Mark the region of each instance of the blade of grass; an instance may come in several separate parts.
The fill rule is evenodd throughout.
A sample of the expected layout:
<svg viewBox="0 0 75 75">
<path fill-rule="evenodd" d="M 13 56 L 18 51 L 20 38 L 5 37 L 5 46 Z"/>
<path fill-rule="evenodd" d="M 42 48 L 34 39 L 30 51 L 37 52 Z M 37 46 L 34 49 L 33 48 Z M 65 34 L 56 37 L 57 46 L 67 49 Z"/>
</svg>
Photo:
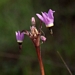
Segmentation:
<svg viewBox="0 0 75 75">
<path fill-rule="evenodd" d="M 73 75 L 71 71 L 66 63 L 59 52 L 57 51 L 58 54 L 65 66 L 70 74 L 71 75 Z"/>
</svg>

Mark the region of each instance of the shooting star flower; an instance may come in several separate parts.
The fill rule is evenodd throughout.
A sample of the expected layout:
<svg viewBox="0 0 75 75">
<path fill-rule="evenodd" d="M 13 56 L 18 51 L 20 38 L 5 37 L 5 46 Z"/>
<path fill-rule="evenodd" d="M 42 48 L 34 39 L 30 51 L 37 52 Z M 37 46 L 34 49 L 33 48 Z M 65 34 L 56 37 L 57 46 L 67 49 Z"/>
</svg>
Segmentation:
<svg viewBox="0 0 75 75">
<path fill-rule="evenodd" d="M 24 33 L 22 33 L 19 31 L 14 33 L 16 33 L 16 39 L 18 43 L 22 43 L 24 38 Z"/>
<path fill-rule="evenodd" d="M 50 9 L 49 9 L 48 13 L 44 12 L 42 12 L 42 15 L 38 14 L 39 13 L 36 14 L 39 19 L 43 22 L 45 23 L 46 27 L 50 27 L 54 26 L 54 18 L 53 13 L 56 11 L 54 11 Z"/>
</svg>

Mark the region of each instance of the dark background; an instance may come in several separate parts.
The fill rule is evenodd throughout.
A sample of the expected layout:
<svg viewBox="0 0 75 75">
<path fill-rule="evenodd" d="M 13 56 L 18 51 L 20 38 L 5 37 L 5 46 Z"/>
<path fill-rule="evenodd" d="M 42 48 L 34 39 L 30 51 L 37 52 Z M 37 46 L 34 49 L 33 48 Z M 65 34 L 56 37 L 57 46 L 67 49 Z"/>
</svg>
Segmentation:
<svg viewBox="0 0 75 75">
<path fill-rule="evenodd" d="M 53 35 L 50 35 L 50 33 L 48 29 L 46 28 L 44 24 L 43 25 L 43 30 L 46 35 L 47 39 L 47 41 L 43 44 L 41 45 L 41 49 L 42 57 L 45 69 L 45 71 L 46 75 L 69 75 L 69 73 L 66 68 L 62 61 L 57 53 L 57 51 L 59 51 L 65 61 L 70 69 L 72 71 L 73 75 L 75 75 L 75 0 L 0 0 L 0 75 L 41 75 L 40 70 L 40 69 L 37 57 L 35 48 L 31 40 L 30 40 L 26 35 L 23 43 L 23 47 L 21 52 L 19 52 L 18 45 L 16 41 L 15 35 L 15 31 L 26 29 L 29 30 L 31 23 L 30 21 L 32 16 L 33 16 L 36 18 L 37 26 L 40 24 L 39 20 L 36 16 L 36 13 L 41 13 L 41 11 L 46 11 L 47 13 L 49 9 L 55 10 L 55 11 L 54 15 L 55 19 L 53 30 Z"/>
</svg>

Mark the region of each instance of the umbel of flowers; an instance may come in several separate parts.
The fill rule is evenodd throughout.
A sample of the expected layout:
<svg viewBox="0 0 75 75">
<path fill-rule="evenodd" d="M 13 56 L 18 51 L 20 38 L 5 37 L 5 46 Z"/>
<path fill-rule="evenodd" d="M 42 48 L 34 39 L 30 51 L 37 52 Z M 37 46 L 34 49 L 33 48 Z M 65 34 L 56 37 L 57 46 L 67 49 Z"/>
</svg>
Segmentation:
<svg viewBox="0 0 75 75">
<path fill-rule="evenodd" d="M 41 28 L 37 29 L 35 24 L 36 24 L 34 16 L 33 18 L 32 16 L 31 21 L 32 26 L 30 26 L 30 31 L 24 30 L 20 31 L 16 32 L 18 31 L 14 32 L 16 33 L 16 39 L 20 46 L 21 44 L 22 46 L 22 43 L 24 39 L 24 35 L 30 36 L 29 37 L 33 42 L 35 46 L 40 46 L 40 39 L 43 43 L 44 42 L 46 41 L 46 37 L 44 35 L 40 35 L 43 33 L 41 33 L 41 29 L 39 29 Z M 38 43 L 36 42 L 39 41 Z"/>
<path fill-rule="evenodd" d="M 41 74 L 44 75 L 45 75 L 44 71 L 44 67 L 42 61 L 40 50 L 40 47 L 41 41 L 44 42 L 46 41 L 46 37 L 45 36 L 42 32 L 42 28 L 40 24 L 40 28 L 37 29 L 36 26 L 36 22 L 34 16 L 33 18 L 32 16 L 31 21 L 30 31 L 26 30 L 24 30 L 16 32 L 16 39 L 19 45 L 19 48 L 22 49 L 22 44 L 24 37 L 24 35 L 27 35 L 32 41 L 35 47 L 38 58 L 41 71 Z M 49 13 L 43 12 L 42 11 L 42 15 L 38 14 L 39 13 L 36 14 L 39 19 L 43 22 L 45 23 L 46 27 L 50 28 L 50 27 L 54 26 L 54 18 L 53 13 L 56 12 L 51 10 L 51 9 L 47 12 Z"/>
<path fill-rule="evenodd" d="M 39 63 L 41 71 L 41 75 L 45 75 L 44 68 L 41 56 L 41 52 L 40 54 L 41 50 L 40 52 L 40 45 L 42 40 L 42 43 L 46 41 L 46 39 L 45 35 L 42 35 L 43 33 L 41 24 L 39 29 L 36 28 L 36 22 L 34 17 L 31 18 L 31 23 L 32 25 L 30 27 L 30 31 L 26 30 L 19 31 L 17 32 L 16 30 L 15 34 L 16 32 L 16 39 L 19 45 L 19 49 L 21 50 L 22 48 L 22 44 L 24 37 L 24 35 L 27 35 L 32 41 L 35 47 L 38 58 Z M 52 29 L 51 29 L 54 25 L 54 18 L 53 13 L 56 11 L 54 11 L 50 9 L 49 9 L 48 13 L 44 12 L 42 12 L 42 15 L 38 14 L 39 13 L 36 14 L 39 19 L 44 23 L 46 24 L 44 25 L 48 28 L 50 29 L 48 30 L 52 31 L 49 33 L 53 34 Z M 70 74 L 71 75 L 72 75 L 72 73 L 64 60 L 59 52 L 57 51 L 58 54 L 65 66 Z"/>
<path fill-rule="evenodd" d="M 24 30 L 16 32 L 16 37 L 17 41 L 19 44 L 19 48 L 21 49 L 22 48 L 22 44 L 24 37 L 24 35 L 27 35 L 32 41 L 36 49 L 37 54 L 39 62 L 42 75 L 44 75 L 44 69 L 41 56 L 40 49 L 40 41 L 45 42 L 46 41 L 46 37 L 42 35 L 41 30 L 36 28 L 35 22 L 35 18 L 33 16 L 31 20 L 32 26 L 30 26 L 30 31 Z"/>
</svg>

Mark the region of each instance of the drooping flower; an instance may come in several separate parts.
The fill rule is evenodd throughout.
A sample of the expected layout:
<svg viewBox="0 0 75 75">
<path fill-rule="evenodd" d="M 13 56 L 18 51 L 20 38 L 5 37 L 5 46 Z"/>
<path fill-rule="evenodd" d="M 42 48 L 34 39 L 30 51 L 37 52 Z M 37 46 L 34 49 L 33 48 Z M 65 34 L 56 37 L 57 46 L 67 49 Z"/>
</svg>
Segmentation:
<svg viewBox="0 0 75 75">
<path fill-rule="evenodd" d="M 14 33 L 16 33 L 16 39 L 18 43 L 22 43 L 24 38 L 24 33 L 22 33 L 19 31 Z"/>
<path fill-rule="evenodd" d="M 44 36 L 39 37 L 41 38 L 41 40 L 45 42 L 46 41 L 46 37 Z"/>
<path fill-rule="evenodd" d="M 48 13 L 44 12 L 42 12 L 42 15 L 38 14 L 39 13 L 36 14 L 39 19 L 43 22 L 45 23 L 46 27 L 50 27 L 54 26 L 54 18 L 53 13 L 56 11 L 54 11 L 50 9 L 49 9 Z"/>
</svg>

